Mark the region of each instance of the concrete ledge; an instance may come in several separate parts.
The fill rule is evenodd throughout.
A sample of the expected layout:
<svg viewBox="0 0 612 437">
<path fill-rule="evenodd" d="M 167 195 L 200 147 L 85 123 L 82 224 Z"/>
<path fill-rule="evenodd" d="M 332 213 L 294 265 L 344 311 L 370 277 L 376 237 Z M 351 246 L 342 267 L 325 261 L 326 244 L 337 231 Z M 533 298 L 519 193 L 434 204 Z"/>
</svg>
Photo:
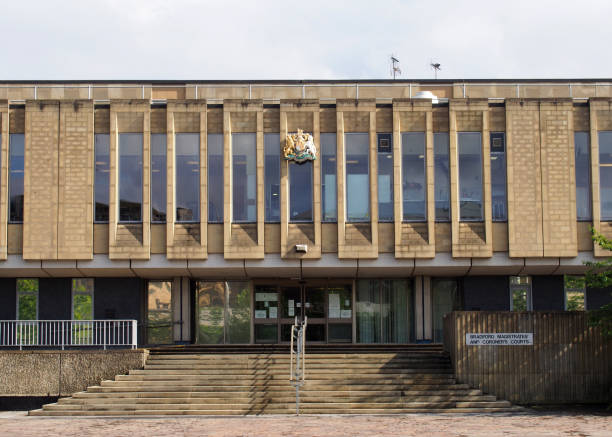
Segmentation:
<svg viewBox="0 0 612 437">
<path fill-rule="evenodd" d="M 42 351 L 38 350 L 16 351 L 0 351 L 0 396 L 68 396 L 75 392 L 81 391 L 89 386 L 98 384 L 105 379 L 114 379 L 114 375 L 127 373 L 131 369 L 138 369 L 143 368 L 148 352 L 145 348 L 134 350 L 94 350 Z"/>
</svg>

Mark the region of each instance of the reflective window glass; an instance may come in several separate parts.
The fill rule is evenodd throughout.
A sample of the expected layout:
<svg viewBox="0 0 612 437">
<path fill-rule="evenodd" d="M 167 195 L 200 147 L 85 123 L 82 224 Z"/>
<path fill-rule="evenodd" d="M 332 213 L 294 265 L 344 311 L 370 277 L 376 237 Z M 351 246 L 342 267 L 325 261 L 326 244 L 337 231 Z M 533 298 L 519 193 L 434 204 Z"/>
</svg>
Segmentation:
<svg viewBox="0 0 612 437">
<path fill-rule="evenodd" d="M 336 180 L 337 166 L 336 158 L 337 148 L 337 143 L 336 134 L 332 133 L 322 133 L 320 136 L 320 152 L 321 172 L 322 222 L 335 222 L 337 219 L 337 184 Z"/>
<path fill-rule="evenodd" d="M 531 277 L 527 276 L 510 276 L 510 311 L 531 311 L 532 309 L 531 292 L 532 294 L 531 285 Z"/>
<path fill-rule="evenodd" d="M 434 181 L 435 213 L 436 221 L 450 221 L 450 184 L 449 161 L 449 135 L 444 131 L 439 133 L 434 133 Z"/>
<path fill-rule="evenodd" d="M 10 168 L 9 173 L 10 178 L 9 181 L 9 222 L 23 222 L 24 183 L 24 134 L 9 134 L 9 155 L 10 153 L 9 164 Z"/>
<path fill-rule="evenodd" d="M 433 279 L 431 283 L 432 293 L 433 330 L 433 341 L 436 343 L 443 343 L 443 321 L 444 315 L 456 310 L 461 310 L 461 300 L 458 293 L 457 281 L 453 279 Z"/>
<path fill-rule="evenodd" d="M 280 135 L 273 133 L 266 133 L 264 136 L 264 147 L 265 161 L 264 165 L 265 183 L 265 222 L 280 222 L 280 168 L 281 158 L 280 153 L 281 149 L 280 144 Z"/>
<path fill-rule="evenodd" d="M 483 209 L 482 205 L 483 197 L 482 172 L 482 150 L 481 133 L 477 132 L 459 132 L 457 135 L 458 145 L 459 167 L 459 190 L 460 212 L 460 220 L 473 221 L 481 221 L 483 218 Z"/>
<path fill-rule="evenodd" d="M 166 173 L 167 169 L 166 156 L 167 151 L 166 134 L 151 134 L 151 222 L 166 222 L 166 204 L 167 184 Z"/>
<path fill-rule="evenodd" d="M 505 133 L 501 132 L 492 132 L 490 136 L 491 176 L 492 215 L 492 221 L 507 221 L 506 181 L 506 162 L 505 139 Z"/>
<path fill-rule="evenodd" d="M 584 276 L 573 276 L 567 275 L 564 277 L 565 305 L 565 311 L 585 311 L 586 307 L 585 303 L 586 287 Z"/>
<path fill-rule="evenodd" d="M 598 133 L 599 145 L 600 177 L 600 197 L 601 219 L 603 221 L 612 221 L 612 131 L 602 131 Z"/>
<path fill-rule="evenodd" d="M 223 134 L 208 134 L 208 144 L 207 148 L 208 158 L 208 221 L 212 223 L 222 223 L 224 219 L 223 213 L 224 199 L 224 184 L 223 161 Z"/>
<path fill-rule="evenodd" d="M 72 320 L 94 320 L 93 308 L 94 286 L 94 278 L 72 278 Z"/>
<path fill-rule="evenodd" d="M 378 207 L 379 221 L 386 222 L 394 221 L 393 182 L 393 142 L 391 133 L 378 133 L 377 140 L 378 188 Z"/>
<path fill-rule="evenodd" d="M 17 320 L 38 320 L 38 299 L 39 283 L 37 278 L 27 278 L 25 279 L 16 279 L 17 295 Z"/>
<path fill-rule="evenodd" d="M 256 160 L 256 134 L 252 133 L 232 133 L 232 204 L 233 222 L 257 222 L 257 195 Z"/>
<path fill-rule="evenodd" d="M 370 220 L 370 195 L 369 172 L 369 133 L 345 133 L 345 140 L 346 184 L 345 182 L 346 202 L 346 220 L 349 222 L 361 222 Z"/>
<path fill-rule="evenodd" d="M 148 281 L 147 312 L 147 344 L 171 344 L 173 341 L 172 301 L 172 281 Z"/>
<path fill-rule="evenodd" d="M 200 160 L 199 156 L 200 142 L 200 135 L 197 133 L 177 133 L 175 136 L 175 169 L 176 173 L 175 178 L 176 218 L 176 222 L 198 222 L 200 219 Z"/>
<path fill-rule="evenodd" d="M 577 220 L 591 220 L 592 216 L 591 203 L 591 179 L 590 174 L 591 170 L 590 149 L 590 136 L 588 132 L 575 132 L 575 168 L 576 190 L 576 198 Z"/>
<path fill-rule="evenodd" d="M 409 133 L 402 133 L 402 190 L 403 200 L 402 204 L 404 221 L 425 221 L 426 213 L 426 188 L 427 186 L 425 176 L 425 132 L 411 132 Z"/>
<path fill-rule="evenodd" d="M 289 174 L 289 220 L 292 222 L 313 222 L 313 165 L 312 161 L 307 161 L 300 164 L 293 162 L 289 162 L 288 166 Z"/>
<path fill-rule="evenodd" d="M 250 283 L 245 281 L 212 282 L 198 281 L 196 286 L 197 312 L 197 343 L 204 344 L 240 344 L 251 343 L 251 290 Z"/>
<path fill-rule="evenodd" d="M 358 343 L 407 343 L 414 340 L 413 322 L 414 314 L 412 282 L 404 280 L 359 280 L 357 284 L 356 297 L 356 331 Z"/>
<path fill-rule="evenodd" d="M 109 144 L 110 138 L 109 134 L 95 134 L 94 138 L 95 142 L 94 146 L 95 150 L 95 180 L 94 184 L 95 206 L 95 211 L 94 220 L 97 222 L 108 222 L 109 218 L 109 191 L 110 169 L 110 146 Z"/>
<path fill-rule="evenodd" d="M 142 160 L 143 148 L 143 135 L 140 133 L 123 133 L 119 135 L 119 222 L 138 222 L 142 221 L 142 205 L 143 187 L 142 172 L 143 164 Z"/>
</svg>

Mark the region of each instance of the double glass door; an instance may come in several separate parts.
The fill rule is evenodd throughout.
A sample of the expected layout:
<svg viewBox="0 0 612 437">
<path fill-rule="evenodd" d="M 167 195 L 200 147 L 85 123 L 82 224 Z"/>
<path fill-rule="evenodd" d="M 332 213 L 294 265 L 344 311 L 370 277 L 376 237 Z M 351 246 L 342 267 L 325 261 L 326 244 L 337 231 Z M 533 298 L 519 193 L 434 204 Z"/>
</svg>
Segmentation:
<svg viewBox="0 0 612 437">
<path fill-rule="evenodd" d="M 295 283 L 290 283 L 274 285 L 255 285 L 255 343 L 267 343 L 290 342 L 291 328 L 296 318 L 301 321 L 307 316 L 308 323 L 306 331 L 306 342 L 319 343 L 352 342 L 353 301 L 351 284 L 307 283 Z"/>
</svg>

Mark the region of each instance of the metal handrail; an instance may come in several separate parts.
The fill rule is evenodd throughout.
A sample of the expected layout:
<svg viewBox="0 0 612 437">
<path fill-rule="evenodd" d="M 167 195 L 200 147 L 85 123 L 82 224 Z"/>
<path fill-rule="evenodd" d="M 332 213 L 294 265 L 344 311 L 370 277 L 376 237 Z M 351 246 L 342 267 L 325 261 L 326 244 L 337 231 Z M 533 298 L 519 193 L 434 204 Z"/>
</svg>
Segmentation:
<svg viewBox="0 0 612 437">
<path fill-rule="evenodd" d="M 21 350 L 25 347 L 59 347 L 63 350 L 67 347 L 101 347 L 105 349 L 109 347 L 120 346 L 137 348 L 137 320 L 131 320 L 123 319 L 121 320 L 0 320 L 0 347 L 17 347 Z"/>
<path fill-rule="evenodd" d="M 305 316 L 303 322 L 298 322 L 298 318 L 296 315 L 291 331 L 290 360 L 290 382 L 294 387 L 296 391 L 296 415 L 299 415 L 299 405 L 300 401 L 299 392 L 300 388 L 304 385 L 306 372 L 305 369 L 305 347 L 306 337 L 307 317 Z"/>
</svg>

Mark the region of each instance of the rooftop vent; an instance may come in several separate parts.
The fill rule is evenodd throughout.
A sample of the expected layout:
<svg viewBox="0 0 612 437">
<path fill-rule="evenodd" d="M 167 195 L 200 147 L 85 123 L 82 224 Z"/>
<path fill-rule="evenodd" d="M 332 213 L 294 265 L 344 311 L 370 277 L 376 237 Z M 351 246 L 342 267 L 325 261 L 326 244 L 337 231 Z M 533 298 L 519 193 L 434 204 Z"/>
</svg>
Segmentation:
<svg viewBox="0 0 612 437">
<path fill-rule="evenodd" d="M 436 96 L 430 91 L 419 91 L 411 98 L 416 99 L 428 99 L 432 101 L 432 104 L 436 104 L 440 102 Z"/>
</svg>

